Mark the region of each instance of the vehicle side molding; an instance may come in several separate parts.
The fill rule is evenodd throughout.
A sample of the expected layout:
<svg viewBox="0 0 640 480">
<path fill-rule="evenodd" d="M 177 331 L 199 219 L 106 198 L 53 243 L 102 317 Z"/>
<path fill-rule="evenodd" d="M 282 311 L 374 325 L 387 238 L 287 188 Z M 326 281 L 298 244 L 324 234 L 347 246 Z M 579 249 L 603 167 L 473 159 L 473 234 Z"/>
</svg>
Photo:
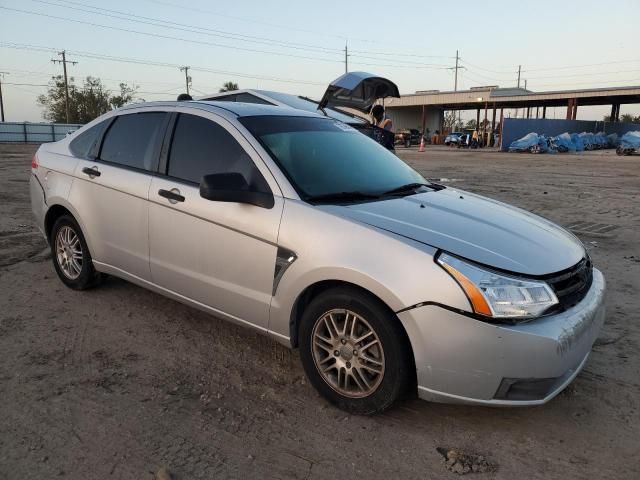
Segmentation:
<svg viewBox="0 0 640 480">
<path fill-rule="evenodd" d="M 263 208 L 272 209 L 275 203 L 272 192 L 264 192 L 251 190 L 251 188 L 242 174 L 235 172 L 231 173 L 224 173 L 205 175 L 200 185 L 200 196 L 208 200 L 224 202 L 232 202 L 250 204 Z"/>
</svg>

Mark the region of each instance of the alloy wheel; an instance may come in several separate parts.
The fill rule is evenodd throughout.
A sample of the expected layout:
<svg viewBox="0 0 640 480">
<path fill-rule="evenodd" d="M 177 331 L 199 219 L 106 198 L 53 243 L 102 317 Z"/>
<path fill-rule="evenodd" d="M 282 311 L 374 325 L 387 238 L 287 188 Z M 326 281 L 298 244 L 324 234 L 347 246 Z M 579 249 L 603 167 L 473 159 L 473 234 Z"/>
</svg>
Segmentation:
<svg viewBox="0 0 640 480">
<path fill-rule="evenodd" d="M 350 310 L 342 309 L 335 309 L 327 312 L 318 318 L 313 329 L 313 357 L 316 368 L 326 383 L 338 393 L 347 397 L 356 398 L 366 397 L 375 392 L 384 377 L 385 365 L 385 360 L 383 348 L 378 336 L 366 319 Z"/>
<path fill-rule="evenodd" d="M 64 275 L 71 280 L 77 279 L 81 273 L 83 265 L 83 256 L 82 245 L 78 236 L 71 226 L 64 225 L 57 233 L 55 243 L 55 249 L 57 262 Z"/>
</svg>

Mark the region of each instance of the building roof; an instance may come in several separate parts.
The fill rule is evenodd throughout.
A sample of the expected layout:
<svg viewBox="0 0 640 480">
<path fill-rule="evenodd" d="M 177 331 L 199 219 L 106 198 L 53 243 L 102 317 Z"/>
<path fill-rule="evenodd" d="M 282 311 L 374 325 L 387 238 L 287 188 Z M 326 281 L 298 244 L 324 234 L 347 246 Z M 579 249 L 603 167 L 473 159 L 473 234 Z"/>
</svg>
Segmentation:
<svg viewBox="0 0 640 480">
<path fill-rule="evenodd" d="M 491 107 L 495 104 L 496 108 L 520 108 L 530 106 L 566 106 L 569 99 L 577 99 L 577 105 L 604 105 L 616 103 L 640 103 L 640 86 L 630 86 L 626 87 L 618 87 L 556 91 L 536 92 L 519 88 L 480 87 L 468 90 L 439 92 L 433 91 L 417 92 L 413 94 L 402 95 L 401 98 L 391 98 L 385 99 L 385 107 L 390 108 L 425 106 L 438 106 L 445 109 L 471 109 L 484 108 L 485 104 Z"/>
</svg>

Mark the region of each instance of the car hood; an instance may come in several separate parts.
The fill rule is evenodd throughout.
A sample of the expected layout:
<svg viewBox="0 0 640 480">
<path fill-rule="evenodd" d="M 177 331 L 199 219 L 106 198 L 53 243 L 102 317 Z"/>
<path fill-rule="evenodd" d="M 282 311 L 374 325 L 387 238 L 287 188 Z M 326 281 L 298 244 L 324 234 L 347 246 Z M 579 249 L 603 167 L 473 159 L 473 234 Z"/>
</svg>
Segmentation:
<svg viewBox="0 0 640 480">
<path fill-rule="evenodd" d="M 446 189 L 386 200 L 350 205 L 322 205 L 317 207 L 332 213 L 385 230 L 495 268 L 528 275 L 543 275 L 564 270 L 578 263 L 586 254 L 583 246 L 577 238 L 566 230 L 543 218 L 507 204 L 456 189 Z"/>
</svg>

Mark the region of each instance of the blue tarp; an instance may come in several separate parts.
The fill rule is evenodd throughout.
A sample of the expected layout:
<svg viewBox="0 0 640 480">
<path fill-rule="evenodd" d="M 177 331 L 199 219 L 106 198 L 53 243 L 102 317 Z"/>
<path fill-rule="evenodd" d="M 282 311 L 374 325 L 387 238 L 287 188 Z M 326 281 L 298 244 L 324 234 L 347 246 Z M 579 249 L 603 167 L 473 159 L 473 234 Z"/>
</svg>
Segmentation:
<svg viewBox="0 0 640 480">
<path fill-rule="evenodd" d="M 513 141 L 509 147 L 510 152 L 516 151 L 517 152 L 526 151 L 530 151 L 533 146 L 538 145 L 541 153 L 545 153 L 549 150 L 547 137 L 531 132 L 520 139 Z"/>
<path fill-rule="evenodd" d="M 551 138 L 552 143 L 557 149 L 557 151 L 562 152 L 576 152 L 576 145 L 573 143 L 571 135 L 568 133 L 564 133 L 557 136 Z"/>
<path fill-rule="evenodd" d="M 623 148 L 630 149 L 640 149 L 640 131 L 632 131 L 624 134 L 621 139 L 620 144 Z"/>
<path fill-rule="evenodd" d="M 571 133 L 570 135 L 576 151 L 583 151 L 585 150 L 585 146 L 581 136 L 579 134 L 575 133 Z"/>
<path fill-rule="evenodd" d="M 626 136 L 628 140 L 626 148 L 640 148 L 640 131 L 638 132 L 629 132 L 619 140 L 618 135 L 614 133 L 607 136 L 604 132 L 593 133 L 589 132 L 583 132 L 579 134 L 566 132 L 554 137 L 550 137 L 532 132 L 517 140 L 513 141 L 509 147 L 509 151 L 514 152 L 531 151 L 534 145 L 539 145 L 539 153 L 550 153 L 579 152 L 586 150 L 609 148 L 613 148 L 621 143 Z"/>
</svg>

